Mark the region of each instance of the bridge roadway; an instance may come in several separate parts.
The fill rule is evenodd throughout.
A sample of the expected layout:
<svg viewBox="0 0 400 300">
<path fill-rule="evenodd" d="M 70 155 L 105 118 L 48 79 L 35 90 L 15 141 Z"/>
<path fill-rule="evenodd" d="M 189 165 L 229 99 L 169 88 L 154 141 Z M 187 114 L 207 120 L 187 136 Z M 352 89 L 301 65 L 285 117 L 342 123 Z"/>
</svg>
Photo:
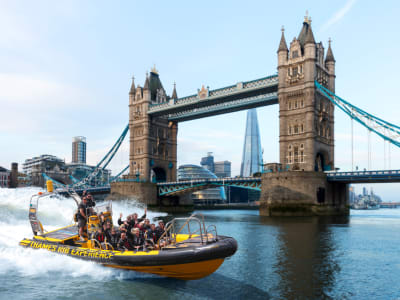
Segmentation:
<svg viewBox="0 0 400 300">
<path fill-rule="evenodd" d="M 326 172 L 327 176 L 327 180 L 331 182 L 354 183 L 387 183 L 400 182 L 400 170 L 375 170 L 373 171 L 360 171 L 338 172 Z"/>
<path fill-rule="evenodd" d="M 197 191 L 203 189 L 216 187 L 221 186 L 232 186 L 239 187 L 261 191 L 261 177 L 245 177 L 247 178 L 236 177 L 232 178 L 228 177 L 228 178 L 202 179 L 197 179 L 171 182 L 157 183 L 158 191 L 159 196 L 170 196 L 177 195 L 185 193 Z"/>
<path fill-rule="evenodd" d="M 157 187 L 159 196 L 172 196 L 200 190 L 220 186 L 232 186 L 246 188 L 261 191 L 261 177 L 248 177 L 244 178 L 238 177 L 229 178 L 203 179 L 197 179 L 172 182 L 163 182 L 157 183 Z M 373 171 L 360 171 L 338 172 L 326 172 L 328 182 L 355 183 L 387 183 L 400 182 L 400 170 L 377 170 Z M 79 195 L 85 190 L 95 195 L 98 194 L 105 194 L 110 193 L 110 186 L 104 186 L 100 187 L 96 187 L 84 188 L 76 190 Z M 66 192 L 60 192 L 62 193 L 67 194 Z"/>
<path fill-rule="evenodd" d="M 222 114 L 263 106 L 278 104 L 278 75 L 274 75 L 250 81 L 237 83 L 237 84 L 214 90 L 205 89 L 205 87 L 196 94 L 182 98 L 174 99 L 164 103 L 155 104 L 151 104 L 148 111 L 148 115 L 155 116 L 163 116 L 167 117 L 169 121 L 181 122 L 200 118 Z"/>
</svg>

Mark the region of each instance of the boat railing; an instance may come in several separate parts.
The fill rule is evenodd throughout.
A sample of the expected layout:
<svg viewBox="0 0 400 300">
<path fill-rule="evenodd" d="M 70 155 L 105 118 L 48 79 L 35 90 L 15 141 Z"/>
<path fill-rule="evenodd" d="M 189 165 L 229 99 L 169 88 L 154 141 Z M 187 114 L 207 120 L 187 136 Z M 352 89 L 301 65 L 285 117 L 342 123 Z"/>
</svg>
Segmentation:
<svg viewBox="0 0 400 300">
<path fill-rule="evenodd" d="M 167 244 L 177 244 L 177 236 L 185 230 L 187 231 L 188 237 L 186 240 L 195 237 L 200 237 L 201 244 L 205 244 L 216 241 L 217 237 L 217 231 L 215 225 L 210 225 L 206 228 L 205 226 L 204 217 L 202 214 L 194 214 L 187 218 L 175 218 L 171 221 L 166 224 L 165 231 L 158 241 L 158 245 L 160 246 L 160 243 L 163 239 L 166 240 Z M 183 224 L 179 228 L 179 222 L 181 222 L 184 221 Z M 194 222 L 197 226 L 193 226 Z"/>
</svg>

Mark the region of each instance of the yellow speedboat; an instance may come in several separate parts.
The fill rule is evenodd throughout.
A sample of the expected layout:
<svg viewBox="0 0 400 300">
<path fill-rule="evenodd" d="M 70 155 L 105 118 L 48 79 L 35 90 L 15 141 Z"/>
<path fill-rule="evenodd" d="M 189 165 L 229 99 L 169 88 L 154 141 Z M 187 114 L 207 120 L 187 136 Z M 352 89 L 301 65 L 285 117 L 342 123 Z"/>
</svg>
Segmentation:
<svg viewBox="0 0 400 300">
<path fill-rule="evenodd" d="M 40 198 L 52 195 L 54 193 L 47 192 L 32 196 L 29 211 L 29 217 L 34 235 L 32 239 L 24 239 L 20 242 L 20 246 L 36 249 L 43 249 L 58 254 L 66 255 L 99 263 L 107 267 L 138 271 L 187 280 L 198 279 L 209 275 L 216 271 L 226 258 L 233 255 L 237 249 L 237 241 L 231 237 L 217 235 L 216 227 L 212 225 L 206 228 L 204 223 L 204 219 L 195 214 L 188 218 L 176 218 L 166 224 L 166 231 L 156 245 L 149 245 L 138 251 L 120 251 L 115 249 L 108 243 L 101 244 L 94 240 L 80 241 L 77 224 L 46 232 L 37 217 L 38 203 Z M 112 202 L 107 202 L 96 206 L 97 214 L 102 213 L 108 219 L 112 219 Z M 99 222 L 97 215 L 91 215 L 88 220 L 87 226 L 88 236 L 96 229 Z M 78 204 L 80 200 L 79 196 L 75 194 L 70 194 Z"/>
</svg>

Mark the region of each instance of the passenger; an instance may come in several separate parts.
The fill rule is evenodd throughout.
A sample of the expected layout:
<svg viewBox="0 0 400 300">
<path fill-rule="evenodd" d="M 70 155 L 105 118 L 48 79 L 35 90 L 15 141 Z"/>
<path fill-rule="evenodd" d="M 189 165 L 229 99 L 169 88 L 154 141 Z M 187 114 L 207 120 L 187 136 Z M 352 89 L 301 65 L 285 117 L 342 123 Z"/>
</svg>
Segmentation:
<svg viewBox="0 0 400 300">
<path fill-rule="evenodd" d="M 114 249 L 117 249 L 118 247 L 118 243 L 120 238 L 120 234 L 117 232 L 115 227 L 113 227 L 110 232 L 109 237 L 108 239 L 107 237 L 108 242 L 111 244 Z"/>
<path fill-rule="evenodd" d="M 83 241 L 85 241 L 84 234 L 84 229 L 86 225 L 87 221 L 87 201 L 86 197 L 84 197 L 78 207 L 78 212 L 77 216 L 78 220 L 78 224 L 80 240 Z"/>
<path fill-rule="evenodd" d="M 157 242 L 164 233 L 165 231 L 165 226 L 163 221 L 159 221 L 159 226 L 155 229 L 156 235 L 156 236 Z"/>
<path fill-rule="evenodd" d="M 144 243 L 144 239 L 143 238 L 140 234 L 140 232 L 139 228 L 133 228 L 131 232 L 132 232 L 132 243 L 134 248 L 138 250 L 139 248 L 143 247 Z"/>
<path fill-rule="evenodd" d="M 157 239 L 156 228 L 155 224 L 151 224 L 150 227 L 151 228 L 146 231 L 146 239 L 150 239 L 155 243 L 157 243 Z"/>
<path fill-rule="evenodd" d="M 143 229 L 146 231 L 150 229 L 151 225 L 150 224 L 150 220 L 146 218 L 144 221 Z"/>
<path fill-rule="evenodd" d="M 146 217 L 147 213 L 147 208 L 145 208 L 144 211 L 144 215 L 140 218 L 138 218 L 138 214 L 136 213 L 133 214 L 133 220 L 134 220 L 133 224 L 139 223 L 143 221 Z"/>
<path fill-rule="evenodd" d="M 127 237 L 126 233 L 125 232 L 121 232 L 121 236 L 118 242 L 117 247 L 120 250 L 133 250 L 133 246 L 131 242 Z"/>
<path fill-rule="evenodd" d="M 100 228 L 99 228 L 96 233 L 94 238 L 101 244 L 104 243 L 106 238 L 104 233 L 102 229 Z"/>
</svg>

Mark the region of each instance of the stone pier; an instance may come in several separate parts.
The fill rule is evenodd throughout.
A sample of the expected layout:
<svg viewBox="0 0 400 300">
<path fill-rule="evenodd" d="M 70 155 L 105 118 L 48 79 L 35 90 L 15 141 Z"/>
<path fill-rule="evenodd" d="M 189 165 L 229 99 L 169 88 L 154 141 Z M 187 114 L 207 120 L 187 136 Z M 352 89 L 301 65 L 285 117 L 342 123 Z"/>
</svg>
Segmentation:
<svg viewBox="0 0 400 300">
<path fill-rule="evenodd" d="M 276 172 L 264 173 L 262 176 L 262 191 L 260 199 L 260 215 L 267 216 L 302 216 L 325 215 L 349 215 L 348 196 L 348 185 L 340 183 L 331 183 L 327 181 L 327 177 L 323 172 L 303 171 L 288 171 L 286 172 Z"/>
</svg>

